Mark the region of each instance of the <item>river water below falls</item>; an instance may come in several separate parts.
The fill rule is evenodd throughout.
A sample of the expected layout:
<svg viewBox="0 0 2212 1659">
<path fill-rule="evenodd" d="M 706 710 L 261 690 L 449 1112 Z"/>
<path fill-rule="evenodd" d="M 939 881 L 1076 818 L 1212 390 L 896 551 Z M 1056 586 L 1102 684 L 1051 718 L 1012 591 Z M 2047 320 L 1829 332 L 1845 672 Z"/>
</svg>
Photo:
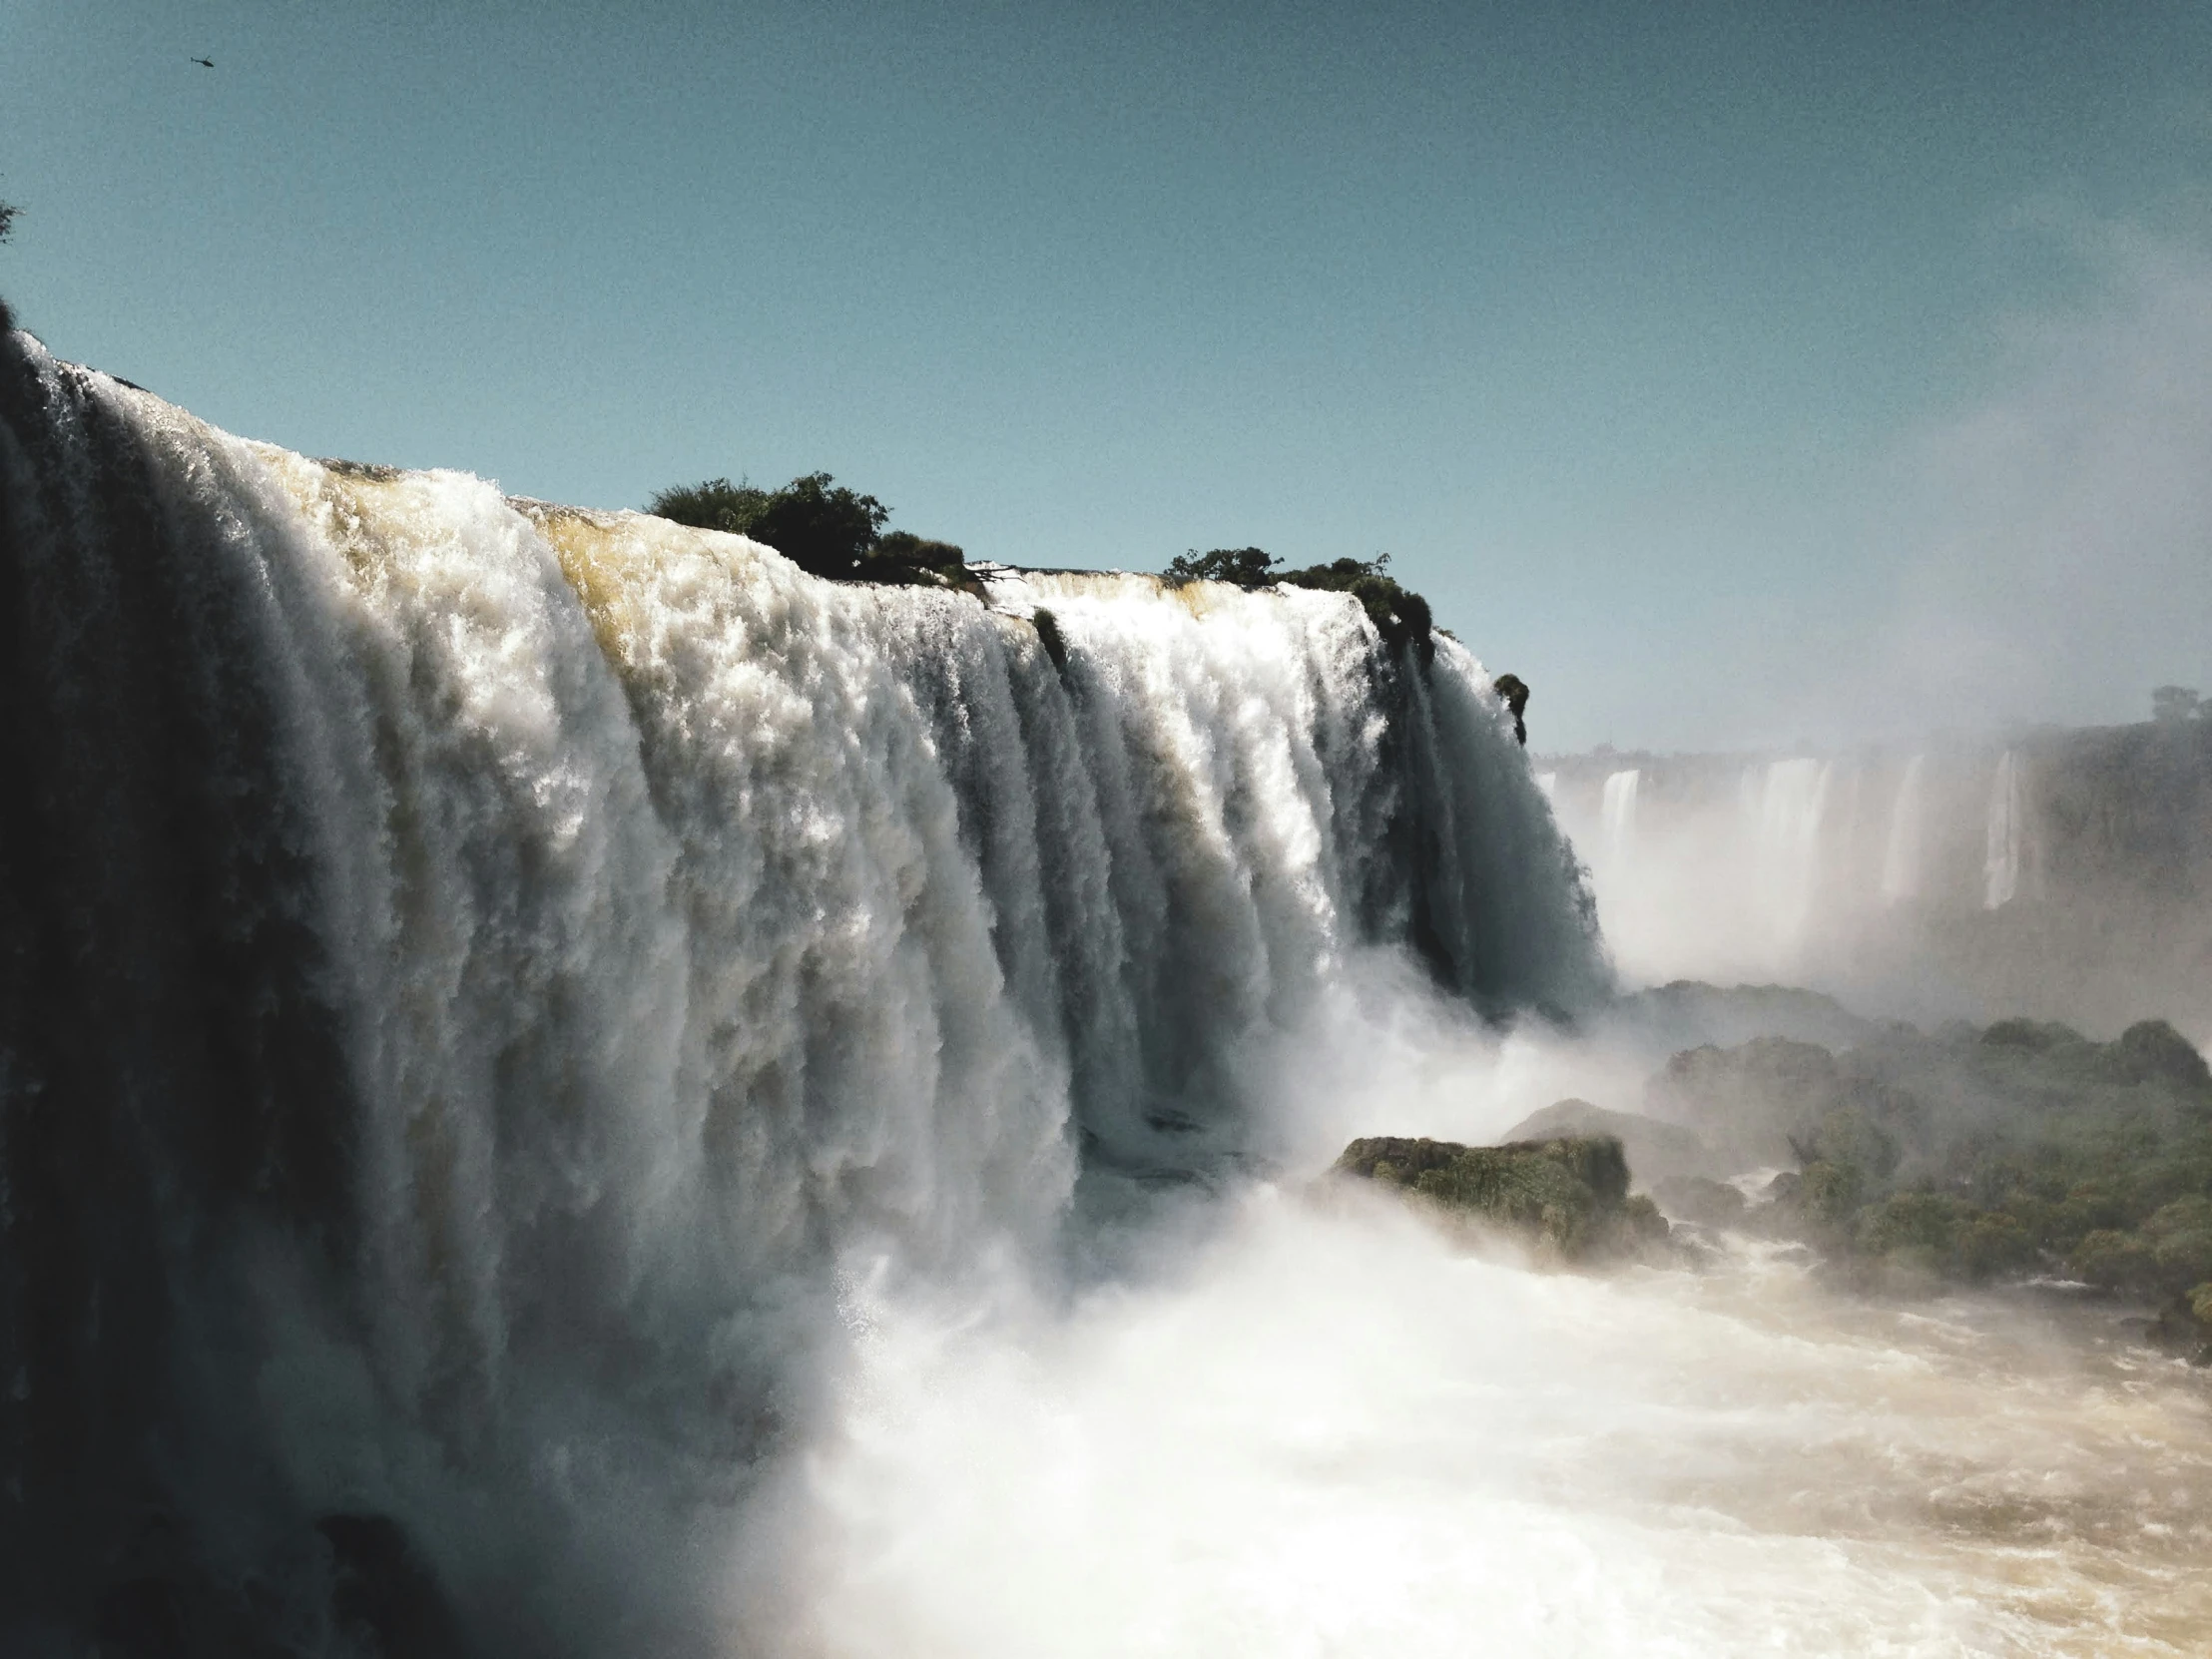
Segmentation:
<svg viewBox="0 0 2212 1659">
<path fill-rule="evenodd" d="M 855 1302 L 860 1359 L 845 1382 L 837 1436 L 813 1456 L 793 1495 L 811 1548 L 807 1651 L 829 1655 L 1254 1655 L 2193 1654 L 2212 1648 L 2212 1396 L 2202 1375 L 2140 1347 L 2123 1309 L 2027 1292 L 1884 1305 L 1831 1296 L 1798 1258 L 1739 1241 L 1710 1269 L 1567 1277 L 1455 1252 L 1410 1219 L 1377 1208 L 1328 1209 L 1266 1189 L 1194 1258 L 1140 1286 L 1097 1293 L 1065 1320 L 965 1323 L 956 1309 L 896 1311 Z"/>
</svg>

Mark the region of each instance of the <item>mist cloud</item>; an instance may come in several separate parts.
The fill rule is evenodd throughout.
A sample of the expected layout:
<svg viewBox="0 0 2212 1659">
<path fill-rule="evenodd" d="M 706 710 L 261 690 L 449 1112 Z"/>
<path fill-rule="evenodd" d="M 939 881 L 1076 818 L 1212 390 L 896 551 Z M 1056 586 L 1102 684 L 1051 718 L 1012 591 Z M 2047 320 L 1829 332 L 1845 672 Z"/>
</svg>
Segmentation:
<svg viewBox="0 0 2212 1659">
<path fill-rule="evenodd" d="M 1913 443 L 1907 456 L 1900 588 L 1875 702 L 1886 725 L 1974 727 L 2022 720 L 2081 724 L 2143 719 L 2155 684 L 2205 684 L 2212 646 L 2212 253 L 2129 230 L 2102 227 L 2073 234 L 2094 283 L 2086 301 L 2009 320 L 1993 391 Z"/>
</svg>

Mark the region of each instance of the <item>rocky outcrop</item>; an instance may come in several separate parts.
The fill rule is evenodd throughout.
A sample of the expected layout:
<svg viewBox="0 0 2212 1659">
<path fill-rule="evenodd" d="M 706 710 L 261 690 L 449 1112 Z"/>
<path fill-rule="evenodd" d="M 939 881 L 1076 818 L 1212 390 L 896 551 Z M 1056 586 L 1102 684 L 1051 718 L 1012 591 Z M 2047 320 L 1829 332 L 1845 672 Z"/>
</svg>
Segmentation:
<svg viewBox="0 0 2212 1659">
<path fill-rule="evenodd" d="M 1651 1199 L 1629 1193 L 1630 1168 L 1619 1139 L 1601 1136 L 1571 1136 L 1482 1148 L 1424 1138 L 1375 1137 L 1352 1141 L 1335 1165 L 1336 1172 L 1403 1193 L 1439 1219 L 1500 1231 L 1532 1247 L 1540 1258 L 1567 1264 L 1589 1264 L 1633 1258 L 1666 1249 L 1671 1231 Z"/>
<path fill-rule="evenodd" d="M 1569 1098 L 1535 1112 L 1506 1132 L 1505 1142 L 1530 1142 L 1571 1137 L 1610 1137 L 1618 1141 L 1638 1181 L 1648 1186 L 1685 1175 L 1721 1176 L 1734 1172 L 1720 1167 L 1712 1150 L 1690 1129 L 1640 1114 L 1610 1110 L 1584 1100 Z"/>
<path fill-rule="evenodd" d="M 1514 674 L 1506 673 L 1497 677 L 1492 686 L 1496 694 L 1505 704 L 1512 719 L 1516 741 L 1525 747 L 1527 739 L 1524 715 L 1531 693 L 1527 684 Z"/>
</svg>

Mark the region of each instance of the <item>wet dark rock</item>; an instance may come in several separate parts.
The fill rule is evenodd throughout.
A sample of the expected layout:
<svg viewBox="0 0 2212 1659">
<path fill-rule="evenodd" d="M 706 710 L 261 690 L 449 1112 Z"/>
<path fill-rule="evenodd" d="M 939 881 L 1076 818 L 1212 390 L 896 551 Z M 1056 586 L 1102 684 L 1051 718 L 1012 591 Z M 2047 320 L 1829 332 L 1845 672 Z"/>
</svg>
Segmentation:
<svg viewBox="0 0 2212 1659">
<path fill-rule="evenodd" d="M 1493 690 L 1506 705 L 1512 718 L 1516 741 L 1525 747 L 1527 739 L 1524 712 L 1531 696 L 1530 687 L 1516 675 L 1507 673 L 1497 677 L 1493 683 Z"/>
<path fill-rule="evenodd" d="M 1058 673 L 1065 677 L 1068 670 L 1068 649 L 1054 612 L 1039 606 L 1031 615 L 1032 624 L 1047 655 Z"/>
<path fill-rule="evenodd" d="M 1539 1255 L 1562 1263 L 1585 1264 L 1629 1258 L 1665 1250 L 1671 1237 L 1668 1224 L 1650 1198 L 1629 1193 L 1630 1170 L 1620 1142 L 1612 1136 L 1575 1136 L 1481 1148 L 1424 1138 L 1373 1137 L 1351 1142 L 1336 1164 L 1336 1172 L 1401 1192 L 1442 1218 L 1497 1229 L 1535 1248 Z"/>
<path fill-rule="evenodd" d="M 431 1570 L 411 1548 L 398 1525 L 384 1515 L 334 1514 L 323 1517 L 316 1526 L 332 1553 L 331 1611 L 334 1621 L 358 1651 L 381 1654 L 390 1659 L 465 1659 L 468 1649 L 458 1621 Z"/>
<path fill-rule="evenodd" d="M 1652 1111 L 1691 1126 L 1735 1172 L 1772 1163 L 1786 1166 L 1752 1216 L 1759 1229 L 1813 1246 L 1846 1281 L 1888 1291 L 2037 1274 L 2062 1276 L 2117 1296 L 2166 1303 L 2212 1280 L 2212 1087 L 2202 1055 L 2164 1021 L 2144 1021 L 2102 1044 L 2063 1024 L 2015 1017 L 1978 1029 L 1961 1023 L 1931 1033 L 1883 1027 L 1840 1055 L 1818 1045 L 1766 1037 L 1728 1049 L 1709 1046 L 1677 1053 L 1646 1091 Z"/>
</svg>

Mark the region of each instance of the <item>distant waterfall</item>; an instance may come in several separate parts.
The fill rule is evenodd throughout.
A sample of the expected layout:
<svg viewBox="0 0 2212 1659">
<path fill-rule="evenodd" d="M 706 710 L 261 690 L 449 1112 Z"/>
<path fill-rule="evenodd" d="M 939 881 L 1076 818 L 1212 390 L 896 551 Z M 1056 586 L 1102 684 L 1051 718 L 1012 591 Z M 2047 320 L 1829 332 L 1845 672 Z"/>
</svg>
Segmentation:
<svg viewBox="0 0 2212 1659">
<path fill-rule="evenodd" d="M 226 1650 L 351 1651 L 329 1612 L 332 1580 L 422 1561 L 488 1651 L 688 1652 L 756 1461 L 811 1409 L 810 1357 L 842 1339 L 837 1288 L 859 1274 L 949 1275 L 1057 1250 L 1081 1173 L 1159 1183 L 1215 1179 L 1278 1149 L 1273 1104 L 1249 1083 L 1254 1047 L 1300 1025 L 1362 947 L 1400 948 L 1480 1012 L 1587 1006 L 1606 984 L 1588 893 L 1483 673 L 1449 638 L 1426 667 L 1389 653 L 1350 597 L 1073 575 L 1024 579 L 1054 631 L 951 593 L 825 584 L 759 545 L 642 516 L 509 500 L 477 478 L 323 463 L 222 434 L 153 397 L 53 360 L 20 333 L 0 352 L 0 1649 L 22 1615 L 107 1653 L 170 1652 L 167 1618 L 237 1635 Z"/>
<path fill-rule="evenodd" d="M 1631 769 L 1612 773 L 1603 782 L 1601 800 L 1601 818 L 1602 837 L 1609 868 L 1617 874 L 1626 867 L 1632 857 L 1635 837 L 1640 771 Z"/>
<path fill-rule="evenodd" d="M 1832 776 L 1832 766 L 1809 758 L 1774 762 L 1768 769 L 1761 803 L 1755 864 L 1767 916 L 1777 942 L 1788 947 L 1801 938 L 1814 906 L 1818 886 L 1823 826 Z"/>
<path fill-rule="evenodd" d="M 1881 891 L 1885 904 L 1894 904 L 1920 896 L 1922 847 L 1925 833 L 1924 779 L 1926 756 L 1916 754 L 1907 762 L 1893 806 L 1884 856 Z"/>
<path fill-rule="evenodd" d="M 2018 767 L 2014 753 L 2007 750 L 2000 758 L 1992 783 L 1987 813 L 1984 867 L 1984 907 L 1993 910 L 2010 902 L 2017 896 L 2022 862 L 2022 806 Z"/>
</svg>

